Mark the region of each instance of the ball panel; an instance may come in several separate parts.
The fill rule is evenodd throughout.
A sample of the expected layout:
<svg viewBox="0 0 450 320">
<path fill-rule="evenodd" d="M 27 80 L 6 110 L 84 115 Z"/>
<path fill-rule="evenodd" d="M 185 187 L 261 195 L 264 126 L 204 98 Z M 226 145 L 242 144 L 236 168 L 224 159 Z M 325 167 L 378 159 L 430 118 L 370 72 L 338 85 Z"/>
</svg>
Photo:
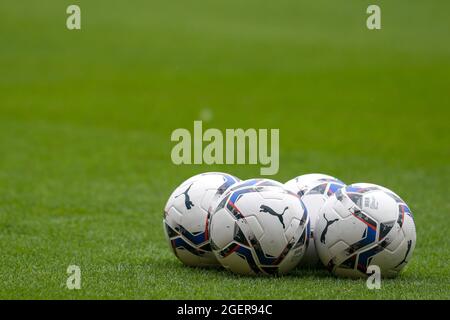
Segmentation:
<svg viewBox="0 0 450 320">
<path fill-rule="evenodd" d="M 247 247 L 234 243 L 232 243 L 228 249 L 230 252 L 223 256 L 221 256 L 220 261 L 222 266 L 231 271 L 239 274 L 254 275 L 260 274 L 261 272 L 260 268 L 258 267 L 254 256 L 251 249 Z"/>
<path fill-rule="evenodd" d="M 209 232 L 214 245 L 220 248 L 230 244 L 233 241 L 235 224 L 235 220 L 226 210 L 222 209 L 214 213 L 214 219 L 210 219 L 210 228 Z"/>
<path fill-rule="evenodd" d="M 249 226 L 253 232 L 256 238 L 259 239 L 263 236 L 264 232 L 264 230 L 260 223 L 259 224 L 258 220 L 256 216 L 248 216 L 247 215 L 246 220 Z"/>
</svg>

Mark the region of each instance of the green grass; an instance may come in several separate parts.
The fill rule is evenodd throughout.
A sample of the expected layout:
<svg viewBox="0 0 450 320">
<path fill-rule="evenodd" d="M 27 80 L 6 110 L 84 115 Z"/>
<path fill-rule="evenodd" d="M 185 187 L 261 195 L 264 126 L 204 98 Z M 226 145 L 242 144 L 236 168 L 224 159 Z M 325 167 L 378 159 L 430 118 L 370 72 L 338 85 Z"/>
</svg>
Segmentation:
<svg viewBox="0 0 450 320">
<path fill-rule="evenodd" d="M 129 298 L 320 299 L 448 299 L 450 295 L 450 269 L 448 185 L 450 181 L 450 90 L 449 3 L 442 1 L 375 1 L 382 6 L 382 31 L 370 31 L 365 28 L 365 8 L 374 1 L 198 1 L 77 1 L 82 11 L 82 31 L 65 30 L 66 7 L 73 1 L 53 1 L 29 2 L 2 1 L 0 9 L 0 298 L 63 298 Z M 178 127 L 190 128 L 204 108 L 212 110 L 213 118 L 204 126 L 222 128 L 280 128 L 281 143 L 280 170 L 274 178 L 283 182 L 297 175 L 312 172 L 330 173 L 347 182 L 373 182 L 392 188 L 406 200 L 414 212 L 417 230 L 417 246 L 407 269 L 396 279 L 383 281 L 381 291 L 368 291 L 364 281 L 336 279 L 325 271 L 296 271 L 288 276 L 273 278 L 238 277 L 222 270 L 206 270 L 183 267 L 173 255 L 163 237 L 162 210 L 171 191 L 186 178 L 201 171 L 223 170 L 244 179 L 259 175 L 259 166 L 174 166 L 170 159 L 170 133 Z M 66 267 L 74 263 L 82 268 L 82 290 L 66 290 Z"/>
</svg>

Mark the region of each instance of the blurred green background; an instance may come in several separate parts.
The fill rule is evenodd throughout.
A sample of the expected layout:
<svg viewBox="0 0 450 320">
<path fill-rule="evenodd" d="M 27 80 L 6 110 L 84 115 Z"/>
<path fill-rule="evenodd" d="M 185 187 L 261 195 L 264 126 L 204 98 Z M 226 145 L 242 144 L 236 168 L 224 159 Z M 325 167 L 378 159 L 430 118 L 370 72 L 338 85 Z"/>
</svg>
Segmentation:
<svg viewBox="0 0 450 320">
<path fill-rule="evenodd" d="M 236 298 L 417 299 L 450 297 L 449 207 L 450 153 L 450 26 L 448 1 L 262 1 L 205 1 L 61 1 L 0 1 L 0 298 Z M 414 213 L 418 236 L 417 247 L 406 271 L 397 279 L 383 282 L 381 291 L 368 291 L 364 281 L 339 280 L 322 271 L 295 271 L 292 275 L 273 279 L 237 277 L 221 270 L 204 270 L 183 267 L 170 252 L 162 234 L 162 209 L 172 190 L 187 177 L 203 171 L 224 170 L 244 179 L 259 175 L 260 165 L 175 166 L 170 160 L 170 133 L 177 128 L 188 128 L 207 111 L 213 117 L 204 123 L 204 128 L 280 128 L 280 171 L 274 178 L 283 182 L 303 173 L 318 172 L 332 174 L 347 182 L 373 182 L 393 189 L 407 201 Z M 367 5 L 378 4 L 382 11 L 382 30 L 371 31 L 366 28 Z M 67 265 L 78 264 L 82 271 L 82 290 L 71 291 L 66 288 Z M 82 30 L 69 31 L 66 27 L 66 7 L 71 4 L 80 5 Z"/>
</svg>

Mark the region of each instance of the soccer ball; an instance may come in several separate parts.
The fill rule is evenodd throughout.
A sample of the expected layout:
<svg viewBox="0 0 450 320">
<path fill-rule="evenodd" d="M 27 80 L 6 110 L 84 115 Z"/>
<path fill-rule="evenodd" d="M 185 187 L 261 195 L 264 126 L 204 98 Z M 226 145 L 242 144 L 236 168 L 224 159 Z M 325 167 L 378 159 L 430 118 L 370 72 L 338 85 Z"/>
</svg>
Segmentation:
<svg viewBox="0 0 450 320">
<path fill-rule="evenodd" d="M 166 237 L 175 255 L 185 264 L 191 266 L 205 266 L 220 265 L 211 251 L 209 239 L 208 226 L 208 210 L 216 205 L 215 202 L 228 188 L 240 180 L 235 177 L 224 173 L 212 172 L 210 173 L 205 173 L 194 176 L 183 182 L 171 195 L 165 206 L 163 224 Z"/>
<path fill-rule="evenodd" d="M 309 221 L 309 216 L 300 198 L 295 194 L 285 189 L 281 183 L 267 179 L 251 179 L 237 184 L 231 188 L 220 198 L 219 203 L 210 218 L 211 247 L 219 262 L 226 268 L 236 273 L 245 275 L 266 274 L 283 274 L 288 272 L 298 264 L 307 248 L 309 237 L 308 229 Z"/>
<path fill-rule="evenodd" d="M 318 217 L 318 212 L 328 198 L 341 188 L 345 186 L 343 182 L 336 178 L 325 174 L 306 174 L 297 177 L 285 183 L 285 188 L 299 195 L 301 198 L 307 210 L 310 217 L 311 235 L 311 239 L 306 252 L 299 265 L 299 266 L 312 267 L 316 266 L 321 262 L 317 254 L 313 238 L 315 227 Z"/>
<path fill-rule="evenodd" d="M 369 265 L 375 265 L 379 267 L 383 277 L 395 277 L 405 266 L 410 259 L 416 243 L 416 233 L 414 221 L 411 211 L 405 202 L 397 195 L 389 189 L 372 184 L 360 183 L 362 184 L 353 184 L 339 190 L 327 200 L 325 204 L 319 212 L 319 219 L 316 225 L 316 230 L 314 237 L 318 254 L 321 260 L 335 275 L 354 278 L 365 277 Z"/>
</svg>

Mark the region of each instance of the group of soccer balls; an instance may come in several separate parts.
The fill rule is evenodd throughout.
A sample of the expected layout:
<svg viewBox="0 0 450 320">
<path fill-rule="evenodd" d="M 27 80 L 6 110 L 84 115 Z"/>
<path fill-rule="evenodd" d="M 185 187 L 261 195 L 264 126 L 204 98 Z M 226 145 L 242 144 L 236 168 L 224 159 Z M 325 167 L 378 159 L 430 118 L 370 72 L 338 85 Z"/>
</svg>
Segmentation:
<svg viewBox="0 0 450 320">
<path fill-rule="evenodd" d="M 401 271 L 410 259 L 416 243 L 416 231 L 411 211 L 405 202 L 395 193 L 384 187 L 367 183 L 358 183 L 347 185 L 334 177 L 322 174 L 308 174 L 299 176 L 283 184 L 270 179 L 252 179 L 243 181 L 226 173 L 211 172 L 197 175 L 183 182 L 171 195 L 165 207 L 163 224 L 166 237 L 175 255 L 185 264 L 191 266 L 222 266 L 238 274 L 284 274 L 297 267 L 319 268 L 322 264 L 335 275 L 356 278 L 367 276 L 369 265 L 377 265 L 383 277 L 394 277 Z"/>
</svg>

